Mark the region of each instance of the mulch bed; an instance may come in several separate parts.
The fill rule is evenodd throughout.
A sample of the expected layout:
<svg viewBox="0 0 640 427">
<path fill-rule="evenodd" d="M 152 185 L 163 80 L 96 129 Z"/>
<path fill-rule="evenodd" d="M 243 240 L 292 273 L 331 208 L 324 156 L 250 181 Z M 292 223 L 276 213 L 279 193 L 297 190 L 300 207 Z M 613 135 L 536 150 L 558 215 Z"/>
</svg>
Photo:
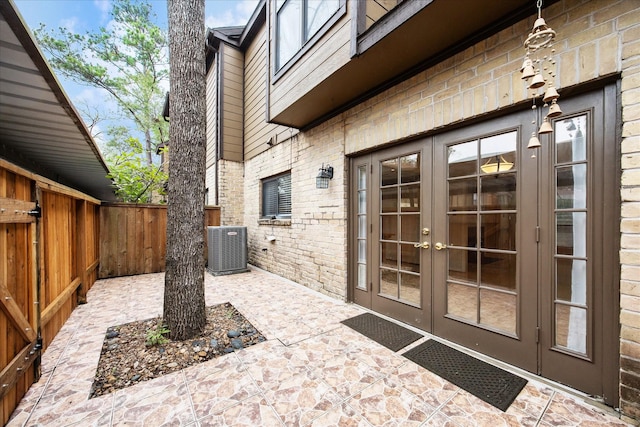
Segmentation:
<svg viewBox="0 0 640 427">
<path fill-rule="evenodd" d="M 163 325 L 160 317 L 114 326 L 107 329 L 99 362 L 89 398 L 100 396 L 145 381 L 227 354 L 239 349 L 265 341 L 265 337 L 248 322 L 244 316 L 229 303 L 207 307 L 207 321 L 203 332 L 200 336 L 184 341 L 167 340 L 164 344 L 149 345 L 146 341 L 149 336 L 158 337 L 157 328 Z"/>
</svg>

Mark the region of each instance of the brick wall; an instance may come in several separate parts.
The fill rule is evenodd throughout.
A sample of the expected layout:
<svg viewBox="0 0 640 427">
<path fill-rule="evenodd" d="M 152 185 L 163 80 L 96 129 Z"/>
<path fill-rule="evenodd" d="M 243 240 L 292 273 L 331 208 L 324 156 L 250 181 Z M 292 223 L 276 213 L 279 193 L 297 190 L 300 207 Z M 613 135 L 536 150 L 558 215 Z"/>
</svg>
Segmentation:
<svg viewBox="0 0 640 427">
<path fill-rule="evenodd" d="M 245 223 L 249 226 L 252 263 L 302 284 L 340 298 L 346 296 L 346 204 L 348 180 L 345 174 L 345 156 L 411 137 L 528 100 L 527 88 L 519 73 L 524 54 L 523 43 L 535 20 L 532 16 L 349 110 L 326 123 L 270 149 L 246 164 L 245 199 Z M 556 85 L 562 95 L 562 89 L 610 75 L 621 75 L 622 132 L 621 151 L 621 270 L 620 407 L 627 416 L 640 419 L 640 9 L 636 0 L 568 0 L 555 3 L 543 11 L 543 17 L 558 34 L 556 47 L 558 62 Z M 260 204 L 259 179 L 291 169 L 293 207 L 292 220 L 285 225 L 258 224 Z M 328 190 L 315 190 L 315 175 L 323 162 L 333 165 L 336 174 Z M 277 237 L 273 244 L 265 239 L 270 235 Z"/>
<path fill-rule="evenodd" d="M 323 125 L 304 135 L 296 136 L 280 143 L 246 163 L 246 176 L 258 179 L 245 179 L 245 220 L 249 233 L 249 260 L 253 264 L 328 295 L 344 300 L 346 296 L 346 224 L 347 220 L 345 166 L 342 129 L 340 124 L 333 121 Z M 292 214 L 290 220 L 260 220 L 261 196 L 260 180 L 287 171 L 291 171 L 292 195 Z M 323 162 L 334 167 L 334 177 L 327 189 L 315 189 L 315 178 Z M 275 236 L 275 241 L 269 242 L 268 236 Z"/>
<path fill-rule="evenodd" d="M 620 292 L 621 354 L 620 366 L 621 370 L 620 407 L 623 413 L 640 420 L 640 9 L 637 2 L 629 1 L 623 5 L 630 11 L 623 10 L 621 4 L 611 9 L 620 9 L 618 18 L 612 17 L 608 8 L 595 15 L 602 20 L 614 20 L 615 27 L 618 31 L 618 43 L 619 59 L 622 72 L 621 90 L 622 120 L 621 166 L 622 170 L 621 183 L 621 248 L 620 252 L 621 272 Z M 636 6 L 634 10 L 628 6 Z"/>
<path fill-rule="evenodd" d="M 558 68 L 555 83 L 561 94 L 563 88 L 617 73 L 621 74 L 622 131 L 621 152 L 621 270 L 620 296 L 621 410 L 628 415 L 640 420 L 640 8 L 636 0 L 598 0 L 586 1 L 571 0 L 556 3 L 544 10 L 543 15 L 549 25 L 557 31 Z M 531 28 L 534 16 L 481 42 L 354 108 L 345 115 L 345 150 L 347 154 L 371 148 L 390 141 L 397 141 L 527 100 L 527 90 L 519 72 L 523 57 L 523 41 Z"/>
</svg>

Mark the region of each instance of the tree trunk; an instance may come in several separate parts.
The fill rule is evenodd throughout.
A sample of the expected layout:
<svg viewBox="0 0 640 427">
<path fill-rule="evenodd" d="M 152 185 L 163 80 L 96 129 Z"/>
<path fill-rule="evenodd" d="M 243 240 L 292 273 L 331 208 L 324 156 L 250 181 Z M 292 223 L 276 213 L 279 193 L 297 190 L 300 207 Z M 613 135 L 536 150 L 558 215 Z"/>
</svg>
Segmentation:
<svg viewBox="0 0 640 427">
<path fill-rule="evenodd" d="M 152 165 L 153 163 L 152 154 L 152 140 L 151 135 L 149 129 L 145 129 L 145 147 L 147 163 L 148 165 Z"/>
<path fill-rule="evenodd" d="M 166 269 L 163 317 L 173 340 L 183 340 L 195 336 L 202 331 L 206 322 L 204 291 L 204 205 L 205 183 L 205 99 L 204 0 L 168 0 L 170 64 L 170 149 L 167 227 Z"/>
</svg>

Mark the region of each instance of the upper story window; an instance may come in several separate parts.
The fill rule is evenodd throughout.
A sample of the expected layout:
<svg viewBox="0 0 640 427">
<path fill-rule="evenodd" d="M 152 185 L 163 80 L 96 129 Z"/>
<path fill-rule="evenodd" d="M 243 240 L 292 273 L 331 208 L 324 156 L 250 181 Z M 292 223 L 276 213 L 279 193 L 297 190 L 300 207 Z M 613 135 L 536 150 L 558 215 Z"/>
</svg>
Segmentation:
<svg viewBox="0 0 640 427">
<path fill-rule="evenodd" d="M 302 48 L 331 18 L 339 9 L 341 0 L 276 0 L 276 69 L 280 69 L 298 53 Z"/>
<path fill-rule="evenodd" d="M 283 174 L 268 178 L 262 180 L 262 218 L 289 218 L 291 215 L 291 173 L 289 172 Z"/>
</svg>

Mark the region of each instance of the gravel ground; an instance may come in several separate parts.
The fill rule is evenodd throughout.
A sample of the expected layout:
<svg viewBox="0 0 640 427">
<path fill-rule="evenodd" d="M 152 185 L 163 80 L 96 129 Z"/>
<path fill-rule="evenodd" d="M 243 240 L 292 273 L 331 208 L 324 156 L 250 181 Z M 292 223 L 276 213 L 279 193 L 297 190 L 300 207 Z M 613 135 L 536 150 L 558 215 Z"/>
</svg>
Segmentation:
<svg viewBox="0 0 640 427">
<path fill-rule="evenodd" d="M 166 340 L 163 344 L 150 345 L 146 343 L 150 330 L 155 337 L 160 337 L 156 330 L 161 323 L 160 317 L 109 327 L 106 333 L 98 366 L 89 398 L 99 396 L 191 366 L 231 352 L 235 349 L 249 346 L 265 340 L 264 336 L 258 331 L 229 303 L 207 307 L 207 321 L 203 333 L 198 337 L 183 341 Z"/>
</svg>

